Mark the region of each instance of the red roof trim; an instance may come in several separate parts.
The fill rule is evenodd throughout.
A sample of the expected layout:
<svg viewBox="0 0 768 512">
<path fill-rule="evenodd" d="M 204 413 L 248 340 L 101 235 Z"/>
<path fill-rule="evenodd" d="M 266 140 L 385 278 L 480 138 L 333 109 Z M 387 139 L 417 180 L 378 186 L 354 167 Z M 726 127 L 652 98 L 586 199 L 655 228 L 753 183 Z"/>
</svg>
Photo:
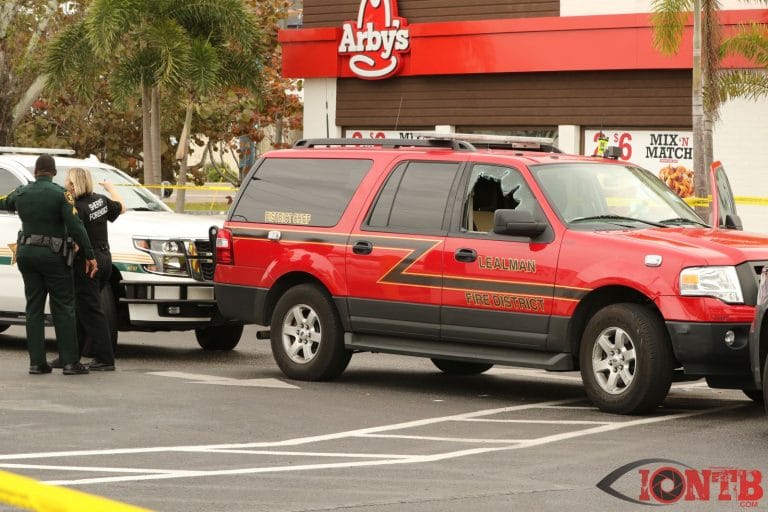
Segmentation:
<svg viewBox="0 0 768 512">
<path fill-rule="evenodd" d="M 679 55 L 665 56 L 651 48 L 652 32 L 649 14 L 531 18 L 410 24 L 411 49 L 398 76 L 596 70 L 667 69 L 686 69 L 691 67 L 691 26 L 687 27 Z M 337 49 L 342 27 L 281 30 L 279 36 L 283 49 L 283 75 L 296 78 L 354 77 L 346 66 L 346 59 L 338 55 Z M 722 11 L 719 16 L 726 28 L 754 21 L 768 24 L 768 9 Z M 727 59 L 724 67 L 754 67 L 743 59 Z"/>
</svg>

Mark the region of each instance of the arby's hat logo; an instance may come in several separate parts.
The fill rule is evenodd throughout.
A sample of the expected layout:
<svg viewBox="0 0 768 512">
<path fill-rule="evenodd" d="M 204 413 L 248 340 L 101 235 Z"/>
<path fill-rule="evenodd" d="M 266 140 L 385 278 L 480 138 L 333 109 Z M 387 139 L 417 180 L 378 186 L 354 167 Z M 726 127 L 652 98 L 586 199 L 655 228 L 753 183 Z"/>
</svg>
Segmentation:
<svg viewBox="0 0 768 512">
<path fill-rule="evenodd" d="M 343 23 L 341 40 L 338 49 L 339 55 L 350 55 L 349 62 L 350 72 L 363 79 L 381 79 L 389 77 L 397 73 L 403 62 L 403 55 L 410 50 L 410 36 L 406 20 L 397 16 L 397 5 L 394 0 L 361 0 L 357 20 Z"/>
</svg>

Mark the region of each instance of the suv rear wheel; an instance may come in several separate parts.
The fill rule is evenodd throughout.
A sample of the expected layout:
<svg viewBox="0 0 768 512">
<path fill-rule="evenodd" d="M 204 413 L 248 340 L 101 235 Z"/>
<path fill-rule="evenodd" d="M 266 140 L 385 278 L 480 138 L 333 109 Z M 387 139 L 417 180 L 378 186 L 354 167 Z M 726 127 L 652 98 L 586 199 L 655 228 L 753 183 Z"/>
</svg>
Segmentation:
<svg viewBox="0 0 768 512">
<path fill-rule="evenodd" d="M 670 389 L 674 367 L 674 360 L 667 334 L 660 319 L 645 307 L 637 304 L 624 303 L 607 306 L 596 313 L 588 323 L 581 340 L 580 363 L 582 378 L 588 397 L 603 411 L 621 414 L 642 413 L 653 409 L 663 401 Z"/>
<path fill-rule="evenodd" d="M 431 360 L 436 367 L 445 373 L 451 375 L 474 375 L 483 373 L 493 367 L 493 364 L 468 362 L 433 358 Z"/>
<path fill-rule="evenodd" d="M 293 379 L 313 381 L 334 379 L 344 371 L 351 357 L 351 351 L 345 349 L 343 339 L 343 329 L 336 309 L 327 293 L 314 285 L 302 284 L 289 289 L 277 302 L 271 321 L 271 346 L 274 359 L 285 375 Z"/>
</svg>

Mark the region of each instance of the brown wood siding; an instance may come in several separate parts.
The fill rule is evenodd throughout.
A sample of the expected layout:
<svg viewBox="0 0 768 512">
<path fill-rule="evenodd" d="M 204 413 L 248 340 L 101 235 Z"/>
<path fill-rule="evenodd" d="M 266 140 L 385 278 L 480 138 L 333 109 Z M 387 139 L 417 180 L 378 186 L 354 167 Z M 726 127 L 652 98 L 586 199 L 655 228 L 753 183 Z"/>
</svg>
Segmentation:
<svg viewBox="0 0 768 512">
<path fill-rule="evenodd" d="M 391 130 L 394 126 L 432 126 L 437 125 L 505 127 L 556 126 L 562 124 L 589 126 L 690 127 L 692 122 L 691 72 L 684 70 L 649 70 L 641 71 L 569 72 L 427 77 L 407 77 L 376 81 L 353 79 L 338 79 L 337 124 L 343 127 L 366 127 Z"/>
<path fill-rule="evenodd" d="M 414 23 L 515 18 L 559 16 L 560 10 L 560 0 L 510 0 L 504 1 L 476 0 L 398 0 L 398 15 L 407 19 L 409 24 Z M 360 0 L 305 0 L 303 8 L 303 28 L 331 27 L 340 26 L 343 22 L 356 19 L 360 4 Z"/>
</svg>

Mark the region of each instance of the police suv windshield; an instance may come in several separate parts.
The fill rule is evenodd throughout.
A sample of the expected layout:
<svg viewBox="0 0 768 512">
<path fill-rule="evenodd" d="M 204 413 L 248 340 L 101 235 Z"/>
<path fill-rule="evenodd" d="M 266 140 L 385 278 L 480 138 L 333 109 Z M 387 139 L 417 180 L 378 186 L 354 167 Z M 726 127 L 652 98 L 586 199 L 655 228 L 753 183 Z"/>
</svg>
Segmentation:
<svg viewBox="0 0 768 512">
<path fill-rule="evenodd" d="M 649 171 L 632 165 L 619 165 L 596 162 L 568 162 L 564 163 L 535 165 L 530 167 L 535 179 L 546 195 L 551 206 L 570 227 L 577 229 L 583 225 L 585 230 L 593 228 L 595 223 L 614 225 L 623 228 L 659 227 L 680 226 L 697 227 L 706 226 L 689 205 Z"/>
<path fill-rule="evenodd" d="M 110 197 L 106 191 L 99 183 L 103 181 L 111 182 L 125 201 L 126 210 L 143 211 L 170 211 L 172 210 L 148 190 L 137 182 L 121 172 L 114 169 L 84 165 L 78 166 L 89 171 L 92 177 L 95 192 Z M 53 181 L 63 187 L 70 166 L 57 164 L 57 173 Z"/>
</svg>

